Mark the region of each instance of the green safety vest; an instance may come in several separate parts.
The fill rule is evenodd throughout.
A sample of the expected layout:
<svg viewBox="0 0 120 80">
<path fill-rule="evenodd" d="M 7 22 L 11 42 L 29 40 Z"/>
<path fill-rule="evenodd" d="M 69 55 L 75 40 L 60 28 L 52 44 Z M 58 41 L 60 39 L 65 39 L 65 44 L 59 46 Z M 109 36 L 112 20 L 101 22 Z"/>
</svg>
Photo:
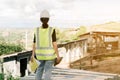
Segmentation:
<svg viewBox="0 0 120 80">
<path fill-rule="evenodd" d="M 52 38 L 53 28 L 51 27 L 45 28 L 45 29 L 41 27 L 37 27 L 39 28 L 36 28 L 36 48 L 35 52 L 36 54 L 36 58 L 39 60 L 51 60 L 55 59 L 56 55 L 55 57 L 55 51 L 52 44 Z"/>
</svg>

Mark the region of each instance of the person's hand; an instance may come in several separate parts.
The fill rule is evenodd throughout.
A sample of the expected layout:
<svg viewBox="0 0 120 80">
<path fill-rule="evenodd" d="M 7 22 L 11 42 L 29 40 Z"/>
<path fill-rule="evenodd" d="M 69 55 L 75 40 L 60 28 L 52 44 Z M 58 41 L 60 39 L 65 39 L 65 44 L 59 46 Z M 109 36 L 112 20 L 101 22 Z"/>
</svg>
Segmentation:
<svg viewBox="0 0 120 80">
<path fill-rule="evenodd" d="M 59 57 L 55 58 L 54 66 L 55 66 L 60 63 L 63 57 L 61 57 L 57 56 Z"/>
<path fill-rule="evenodd" d="M 58 64 L 61 60 L 61 58 L 59 57 L 57 57 L 57 62 Z"/>
</svg>

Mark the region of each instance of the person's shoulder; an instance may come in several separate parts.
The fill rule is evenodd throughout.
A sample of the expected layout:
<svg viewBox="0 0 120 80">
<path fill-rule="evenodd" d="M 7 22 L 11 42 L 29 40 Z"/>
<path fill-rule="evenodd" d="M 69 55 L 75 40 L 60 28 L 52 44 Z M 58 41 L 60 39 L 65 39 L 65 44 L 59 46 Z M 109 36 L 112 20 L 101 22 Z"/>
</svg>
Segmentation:
<svg viewBox="0 0 120 80">
<path fill-rule="evenodd" d="M 50 27 L 49 25 L 49 27 L 51 30 L 53 34 L 55 31 L 55 27 Z"/>
<path fill-rule="evenodd" d="M 50 27 L 52 26 L 48 27 L 52 29 L 55 30 L 55 27 Z"/>
<path fill-rule="evenodd" d="M 35 31 L 41 27 L 35 27 L 33 28 L 34 32 L 37 32 Z"/>
<path fill-rule="evenodd" d="M 34 27 L 34 29 L 40 29 L 41 27 L 42 26 L 38 27 Z"/>
</svg>

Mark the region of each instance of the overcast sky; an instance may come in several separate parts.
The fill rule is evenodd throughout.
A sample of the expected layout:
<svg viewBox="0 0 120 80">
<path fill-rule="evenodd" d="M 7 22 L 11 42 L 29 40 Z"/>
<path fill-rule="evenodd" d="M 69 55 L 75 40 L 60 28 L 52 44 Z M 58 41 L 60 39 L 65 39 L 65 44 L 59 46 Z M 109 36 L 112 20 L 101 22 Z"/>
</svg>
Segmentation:
<svg viewBox="0 0 120 80">
<path fill-rule="evenodd" d="M 84 26 L 89 26 L 97 24 L 105 23 L 111 21 L 116 21 L 120 22 L 120 0 L 0 0 L 0 27 L 35 27 L 40 26 L 40 22 L 39 20 L 40 16 L 40 12 L 45 9 L 47 9 L 50 13 L 51 17 L 50 18 L 49 24 L 50 26 L 59 27 L 63 27 L 67 28 L 72 27 L 78 27 L 83 25 Z"/>
</svg>

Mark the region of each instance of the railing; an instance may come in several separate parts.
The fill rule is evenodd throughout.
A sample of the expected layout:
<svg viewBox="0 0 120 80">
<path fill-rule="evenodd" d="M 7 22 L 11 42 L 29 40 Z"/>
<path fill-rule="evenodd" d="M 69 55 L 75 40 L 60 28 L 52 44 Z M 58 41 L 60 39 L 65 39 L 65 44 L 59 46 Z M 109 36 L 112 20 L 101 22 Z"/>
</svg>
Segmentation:
<svg viewBox="0 0 120 80">
<path fill-rule="evenodd" d="M 63 62 L 66 63 L 70 63 L 79 59 L 85 56 L 87 51 L 86 46 L 87 48 L 86 39 L 83 40 L 79 40 L 75 41 L 62 44 L 58 44 L 59 52 L 61 56 L 62 54 L 63 58 Z"/>
</svg>

